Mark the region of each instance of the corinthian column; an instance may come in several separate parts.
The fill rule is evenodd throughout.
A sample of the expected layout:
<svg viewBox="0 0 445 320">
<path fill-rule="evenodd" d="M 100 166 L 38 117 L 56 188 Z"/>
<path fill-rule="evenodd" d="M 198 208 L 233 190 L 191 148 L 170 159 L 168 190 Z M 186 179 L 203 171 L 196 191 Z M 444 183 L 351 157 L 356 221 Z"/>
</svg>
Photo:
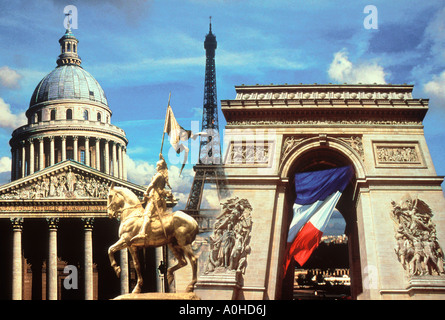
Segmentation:
<svg viewBox="0 0 445 320">
<path fill-rule="evenodd" d="M 26 164 L 25 166 L 26 160 L 26 145 L 25 141 L 20 141 L 22 149 L 21 158 L 21 176 L 22 178 L 25 177 L 26 173 L 25 168 L 26 170 Z"/>
<path fill-rule="evenodd" d="M 120 251 L 120 260 L 121 272 L 120 276 L 121 282 L 121 294 L 125 294 L 129 293 L 129 275 L 128 254 L 128 249 L 126 248 L 121 250 Z"/>
<path fill-rule="evenodd" d="M 39 142 L 39 170 L 40 170 L 44 169 L 45 165 L 44 150 L 44 138 L 42 137 L 40 137 L 38 138 Z"/>
<path fill-rule="evenodd" d="M 61 136 L 61 155 L 62 159 L 60 160 L 65 161 L 66 159 L 66 136 Z"/>
<path fill-rule="evenodd" d="M 118 147 L 118 162 L 119 172 L 118 177 L 121 179 L 123 179 L 123 156 L 122 151 L 123 147 L 124 146 L 120 145 Z"/>
<path fill-rule="evenodd" d="M 105 151 L 105 173 L 108 174 L 110 173 L 110 167 L 109 150 L 109 140 L 107 139 L 105 139 L 105 146 L 104 144 Z"/>
<path fill-rule="evenodd" d="M 55 164 L 55 147 L 54 136 L 50 136 L 50 166 L 51 166 Z"/>
<path fill-rule="evenodd" d="M 32 138 L 28 140 L 29 142 L 29 173 L 30 175 L 34 173 L 34 145 L 33 140 Z"/>
<path fill-rule="evenodd" d="M 73 136 L 73 159 L 74 161 L 78 161 L 78 136 Z"/>
<path fill-rule="evenodd" d="M 47 275 L 48 277 L 48 300 L 58 300 L 58 291 L 57 293 L 58 286 L 57 263 L 57 230 L 59 218 L 46 218 L 49 226 L 49 253 L 48 262 L 47 267 L 48 265 L 48 271 Z"/>
<path fill-rule="evenodd" d="M 113 170 L 113 175 L 116 177 L 118 177 L 118 173 L 117 156 L 117 145 L 115 141 L 112 141 L 112 152 Z"/>
<path fill-rule="evenodd" d="M 85 137 L 85 164 L 88 166 L 90 166 L 90 160 L 89 143 L 89 137 Z"/>
<path fill-rule="evenodd" d="M 12 281 L 12 300 L 22 300 L 23 291 L 22 290 L 23 283 L 22 282 L 23 275 L 22 251 L 22 238 L 23 218 L 11 218 L 13 229 L 13 242 Z"/>
<path fill-rule="evenodd" d="M 85 260 L 85 300 L 93 300 L 94 285 L 93 282 L 93 250 L 92 235 L 94 218 L 81 218 L 84 222 L 84 228 L 85 236 L 84 240 Z"/>
<path fill-rule="evenodd" d="M 98 138 L 96 138 L 95 147 L 96 166 L 96 169 L 100 171 L 100 161 L 101 157 L 100 148 L 100 139 Z"/>
</svg>

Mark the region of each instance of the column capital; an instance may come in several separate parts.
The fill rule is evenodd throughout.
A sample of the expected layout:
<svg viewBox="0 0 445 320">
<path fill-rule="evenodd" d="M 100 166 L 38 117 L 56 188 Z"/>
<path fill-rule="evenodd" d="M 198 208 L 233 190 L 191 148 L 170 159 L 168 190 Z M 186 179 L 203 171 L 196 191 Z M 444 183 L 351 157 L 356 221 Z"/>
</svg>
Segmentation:
<svg viewBox="0 0 445 320">
<path fill-rule="evenodd" d="M 50 230 L 57 230 L 58 226 L 59 218 L 46 218 Z"/>
<path fill-rule="evenodd" d="M 21 140 L 20 142 L 19 140 L 19 145 L 23 147 L 26 145 L 26 141 L 25 140 Z"/>
<path fill-rule="evenodd" d="M 52 136 L 48 136 L 48 137 L 50 141 L 54 141 L 55 137 L 56 136 L 50 135 Z"/>
<path fill-rule="evenodd" d="M 88 136 L 86 136 L 84 137 L 85 141 L 89 141 L 90 137 Z"/>
<path fill-rule="evenodd" d="M 44 137 L 43 136 L 39 136 L 36 138 L 40 141 L 38 142 L 43 142 L 44 141 Z"/>
<path fill-rule="evenodd" d="M 27 138 L 26 141 L 30 144 L 32 144 L 33 143 L 35 138 Z"/>
<path fill-rule="evenodd" d="M 73 140 L 76 141 L 77 141 L 79 137 L 77 136 L 72 136 Z"/>
<path fill-rule="evenodd" d="M 93 229 L 94 219 L 95 218 L 89 217 L 85 218 L 81 218 L 81 219 L 84 223 L 84 229 L 87 230 L 91 230 Z"/>
<path fill-rule="evenodd" d="M 11 223 L 14 230 L 22 230 L 23 228 L 23 221 L 24 221 L 22 217 L 13 217 L 15 218 L 10 218 Z"/>
<path fill-rule="evenodd" d="M 60 136 L 60 137 L 62 141 L 66 141 L 67 136 L 65 135 L 64 135 Z"/>
</svg>

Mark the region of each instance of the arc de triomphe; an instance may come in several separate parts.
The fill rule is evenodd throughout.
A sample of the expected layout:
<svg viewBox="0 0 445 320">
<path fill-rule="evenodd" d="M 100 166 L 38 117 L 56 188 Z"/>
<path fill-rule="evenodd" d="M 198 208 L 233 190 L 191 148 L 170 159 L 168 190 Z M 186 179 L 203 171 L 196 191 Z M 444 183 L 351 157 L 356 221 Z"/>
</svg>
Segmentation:
<svg viewBox="0 0 445 320">
<path fill-rule="evenodd" d="M 283 299 L 287 280 L 282 277 L 288 227 L 292 216 L 291 209 L 295 196 L 292 185 L 294 173 L 350 165 L 354 166 L 355 179 L 346 189 L 337 207 L 345 219 L 348 239 L 352 297 L 358 299 L 394 299 L 445 298 L 445 277 L 443 273 L 443 247 L 445 239 L 445 203 L 441 185 L 444 177 L 437 176 L 425 139 L 422 122 L 428 110 L 428 99 L 412 98 L 413 85 L 270 85 L 236 86 L 236 99 L 221 101 L 222 111 L 227 121 L 224 146 L 225 154 L 224 165 L 227 187 L 234 198 L 247 199 L 251 206 L 248 215 L 249 223 L 248 244 L 239 251 L 245 250 L 242 270 L 208 270 L 199 277 L 196 292 L 204 298 L 267 299 Z M 246 231 L 240 226 L 232 226 L 235 235 L 246 235 Z"/>
</svg>

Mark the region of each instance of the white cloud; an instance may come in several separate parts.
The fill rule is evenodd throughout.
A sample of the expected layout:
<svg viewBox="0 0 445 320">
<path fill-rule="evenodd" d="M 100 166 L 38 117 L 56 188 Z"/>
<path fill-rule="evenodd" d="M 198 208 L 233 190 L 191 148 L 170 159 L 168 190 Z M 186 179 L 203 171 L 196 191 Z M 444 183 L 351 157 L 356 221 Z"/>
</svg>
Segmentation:
<svg viewBox="0 0 445 320">
<path fill-rule="evenodd" d="M 132 182 L 139 185 L 148 185 L 150 182 L 152 177 L 156 172 L 155 165 L 149 164 L 148 162 L 140 160 L 134 160 L 127 156 L 127 160 L 126 164 L 127 170 L 127 179 Z"/>
<path fill-rule="evenodd" d="M 425 84 L 423 88 L 425 92 L 429 94 L 434 98 L 436 98 L 443 103 L 445 103 L 445 96 L 444 92 L 445 84 L 445 71 L 444 71 L 439 75 L 433 75 L 432 80 Z"/>
<path fill-rule="evenodd" d="M 11 171 L 11 158 L 5 156 L 1 158 L 0 159 L 0 173 L 9 172 Z"/>
<path fill-rule="evenodd" d="M 174 209 L 179 210 L 184 209 L 186 204 L 193 181 L 194 173 L 193 169 L 189 169 L 185 168 L 180 177 L 179 175 L 180 167 L 172 165 L 169 168 L 169 181 L 175 198 L 178 199 L 178 203 Z M 150 164 L 149 162 L 141 160 L 134 160 L 127 156 L 127 177 L 128 181 L 141 185 L 148 186 L 152 178 L 156 173 L 156 164 Z"/>
<path fill-rule="evenodd" d="M 0 99 L 0 127 L 16 129 L 16 128 L 26 124 L 27 120 L 24 112 L 19 114 L 15 114 L 11 112 L 11 110 L 10 105 L 5 102 L 1 97 Z"/>
<path fill-rule="evenodd" d="M 12 69 L 7 66 L 4 66 L 0 68 L 0 84 L 5 87 L 8 88 L 12 89 L 16 89 L 20 87 L 19 80 L 23 77 L 18 72 Z"/>
<path fill-rule="evenodd" d="M 423 87 L 423 91 L 432 97 L 430 98 L 435 100 L 435 105 L 441 106 L 443 109 L 445 106 L 445 96 L 444 92 L 445 84 L 445 72 L 444 68 L 445 54 L 445 8 L 439 10 L 429 23 L 425 30 L 425 34 L 424 41 L 421 46 L 430 45 L 430 49 L 431 59 L 425 59 L 425 64 L 418 66 L 413 69 L 413 74 L 424 81 Z M 433 70 L 444 70 L 440 73 L 436 74 L 432 73 Z M 435 108 L 430 109 L 435 111 Z"/>
<path fill-rule="evenodd" d="M 431 53 L 436 63 L 443 64 L 445 56 L 445 7 L 444 9 L 439 10 L 436 14 L 431 20 L 425 30 L 425 38 L 424 36 L 425 41 L 431 43 Z"/>
<path fill-rule="evenodd" d="M 385 77 L 386 74 L 383 67 L 374 62 L 370 63 L 366 62 L 355 65 L 348 59 L 348 53 L 346 50 L 342 50 L 334 54 L 334 58 L 329 68 L 328 73 L 329 77 L 333 80 L 342 83 L 358 83 L 371 84 L 375 83 L 382 84 L 386 84 Z"/>
</svg>

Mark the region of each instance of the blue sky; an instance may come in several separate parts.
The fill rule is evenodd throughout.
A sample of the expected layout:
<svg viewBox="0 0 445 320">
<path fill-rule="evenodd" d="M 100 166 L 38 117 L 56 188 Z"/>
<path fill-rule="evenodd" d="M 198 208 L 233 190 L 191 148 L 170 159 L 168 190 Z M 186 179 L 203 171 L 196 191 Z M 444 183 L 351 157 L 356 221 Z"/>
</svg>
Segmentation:
<svg viewBox="0 0 445 320">
<path fill-rule="evenodd" d="M 442 0 L 416 1 L 352 1 L 338 0 L 290 1 L 282 0 L 260 1 L 221 0 L 85 1 L 12 1 L 0 0 L 0 183 L 6 183 L 9 177 L 10 151 L 8 143 L 13 129 L 21 123 L 34 88 L 43 77 L 55 68 L 59 49 L 58 39 L 64 34 L 63 10 L 66 5 L 75 5 L 78 10 L 78 28 L 72 31 L 80 41 L 78 49 L 83 67 L 95 77 L 104 89 L 113 113 L 112 123 L 124 129 L 130 142 L 127 150 L 130 158 L 129 179 L 141 184 L 148 183 L 154 171 L 154 166 L 159 150 L 168 96 L 171 90 L 171 105 L 180 124 L 189 128 L 191 121 L 201 121 L 205 64 L 204 37 L 208 33 L 209 15 L 218 43 L 216 63 L 218 100 L 235 98 L 235 85 L 248 84 L 270 84 L 382 82 L 397 84 L 402 83 L 414 84 L 414 98 L 430 98 L 430 109 L 425 120 L 425 135 L 438 175 L 445 175 L 444 145 L 445 135 L 445 96 L 442 89 L 445 85 L 445 4 Z M 192 164 L 187 165 L 181 178 L 174 163 L 170 163 L 172 183 L 178 194 L 186 201 L 192 179 Z M 366 29 L 363 24 L 366 14 L 363 9 L 371 3 L 378 9 L 378 29 Z M 225 128 L 224 116 L 220 113 L 220 127 Z"/>
</svg>

